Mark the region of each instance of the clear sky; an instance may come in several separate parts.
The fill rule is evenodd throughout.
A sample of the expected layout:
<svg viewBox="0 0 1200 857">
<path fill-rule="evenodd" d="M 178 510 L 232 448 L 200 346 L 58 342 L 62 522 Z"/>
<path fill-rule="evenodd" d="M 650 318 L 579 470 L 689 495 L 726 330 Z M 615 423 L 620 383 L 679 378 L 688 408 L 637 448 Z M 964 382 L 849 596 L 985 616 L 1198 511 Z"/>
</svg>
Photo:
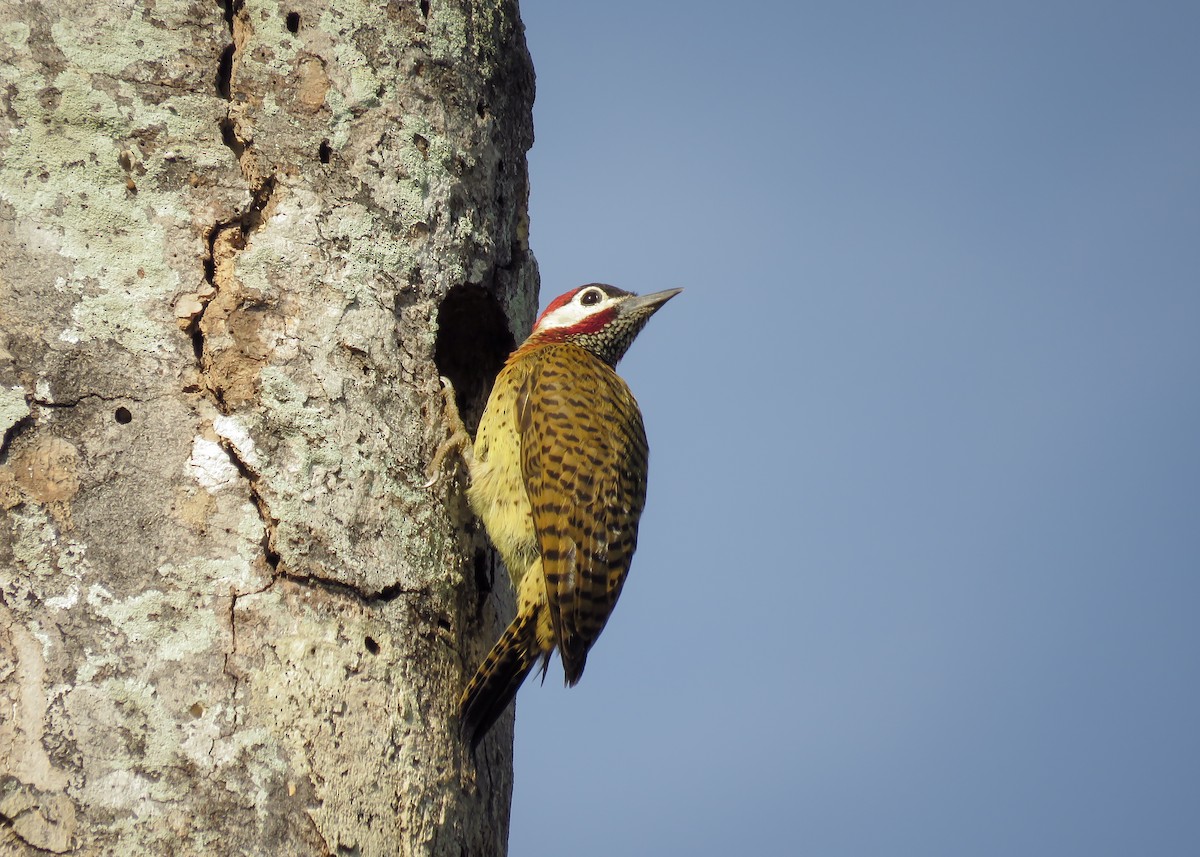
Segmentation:
<svg viewBox="0 0 1200 857">
<path fill-rule="evenodd" d="M 641 292 L 686 287 L 649 325 L 620 367 L 642 404 L 652 450 L 649 501 L 629 582 L 577 688 L 563 690 L 560 671 L 519 694 L 511 851 L 514 857 L 767 854 L 950 857 L 1200 855 L 1200 5 L 1194 2 L 750 3 L 522 0 L 537 80 L 530 239 L 542 270 L 542 300 L 595 279 Z"/>
</svg>

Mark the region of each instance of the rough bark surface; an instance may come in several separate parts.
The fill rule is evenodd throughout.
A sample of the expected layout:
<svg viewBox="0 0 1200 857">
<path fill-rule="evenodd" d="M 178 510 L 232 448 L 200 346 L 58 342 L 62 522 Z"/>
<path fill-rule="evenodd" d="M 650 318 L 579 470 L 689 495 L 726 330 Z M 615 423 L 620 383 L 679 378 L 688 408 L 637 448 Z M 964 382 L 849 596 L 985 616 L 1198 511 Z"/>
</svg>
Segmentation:
<svg viewBox="0 0 1200 857">
<path fill-rule="evenodd" d="M 502 724 L 473 763 L 456 738 L 455 697 L 512 605 L 487 592 L 495 565 L 451 478 L 426 490 L 423 468 L 443 435 L 438 374 L 454 377 L 469 418 L 536 302 L 536 268 L 527 247 L 525 220 L 533 79 L 515 0 L 296 0 L 156 0 L 2 2 L 0 6 L 0 778 L 0 854 L 503 854 L 511 784 L 511 723 Z"/>
</svg>

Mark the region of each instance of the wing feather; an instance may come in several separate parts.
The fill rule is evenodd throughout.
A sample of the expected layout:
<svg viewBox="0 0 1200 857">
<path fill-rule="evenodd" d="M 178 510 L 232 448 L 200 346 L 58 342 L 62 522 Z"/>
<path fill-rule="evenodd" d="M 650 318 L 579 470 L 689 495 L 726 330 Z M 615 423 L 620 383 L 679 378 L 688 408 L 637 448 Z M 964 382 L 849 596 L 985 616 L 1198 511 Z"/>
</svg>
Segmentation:
<svg viewBox="0 0 1200 857">
<path fill-rule="evenodd" d="M 609 366 L 577 346 L 562 344 L 545 347 L 527 376 L 518 398 L 522 468 L 542 559 L 550 615 L 568 684 L 576 684 L 584 669 L 587 653 L 601 632 L 619 596 L 636 546 L 638 524 L 645 503 L 647 443 L 640 411 L 627 386 Z"/>
</svg>

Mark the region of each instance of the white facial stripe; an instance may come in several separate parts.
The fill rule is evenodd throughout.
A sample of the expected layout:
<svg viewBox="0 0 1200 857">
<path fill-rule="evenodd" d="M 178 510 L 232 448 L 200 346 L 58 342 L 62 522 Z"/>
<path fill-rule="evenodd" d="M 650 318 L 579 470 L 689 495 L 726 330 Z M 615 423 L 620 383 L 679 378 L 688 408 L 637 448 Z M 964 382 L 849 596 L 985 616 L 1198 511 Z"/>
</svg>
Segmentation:
<svg viewBox="0 0 1200 857">
<path fill-rule="evenodd" d="M 588 317 L 611 307 L 619 302 L 619 298 L 608 297 L 601 290 L 589 288 L 581 291 L 569 302 L 544 317 L 538 326 L 539 330 L 553 329 L 571 327 Z M 601 300 L 591 305 L 583 305 L 582 298 L 590 293 L 596 293 L 601 296 Z"/>
</svg>

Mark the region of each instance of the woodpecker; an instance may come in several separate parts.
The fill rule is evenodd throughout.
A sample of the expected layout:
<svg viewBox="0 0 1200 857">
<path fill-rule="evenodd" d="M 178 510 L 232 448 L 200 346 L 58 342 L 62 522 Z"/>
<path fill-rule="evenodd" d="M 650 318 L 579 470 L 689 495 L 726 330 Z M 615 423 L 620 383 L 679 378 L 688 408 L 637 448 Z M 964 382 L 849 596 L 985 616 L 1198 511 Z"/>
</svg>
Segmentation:
<svg viewBox="0 0 1200 857">
<path fill-rule="evenodd" d="M 469 682 L 458 703 L 462 732 L 473 750 L 512 700 L 523 681 L 540 660 L 543 677 L 553 650 L 560 651 L 567 687 L 578 683 L 588 654 L 614 608 L 631 564 L 646 493 L 648 446 L 639 405 L 614 368 L 650 317 L 681 288 L 640 296 L 606 284 L 588 284 L 555 298 L 539 317 L 529 337 L 508 357 L 491 390 L 473 446 L 457 413 L 452 389 L 446 381 L 447 415 L 455 434 L 437 452 L 430 469 L 435 475 L 449 446 L 459 445 L 469 473 L 468 501 L 504 560 L 516 592 L 517 614 Z"/>
</svg>

